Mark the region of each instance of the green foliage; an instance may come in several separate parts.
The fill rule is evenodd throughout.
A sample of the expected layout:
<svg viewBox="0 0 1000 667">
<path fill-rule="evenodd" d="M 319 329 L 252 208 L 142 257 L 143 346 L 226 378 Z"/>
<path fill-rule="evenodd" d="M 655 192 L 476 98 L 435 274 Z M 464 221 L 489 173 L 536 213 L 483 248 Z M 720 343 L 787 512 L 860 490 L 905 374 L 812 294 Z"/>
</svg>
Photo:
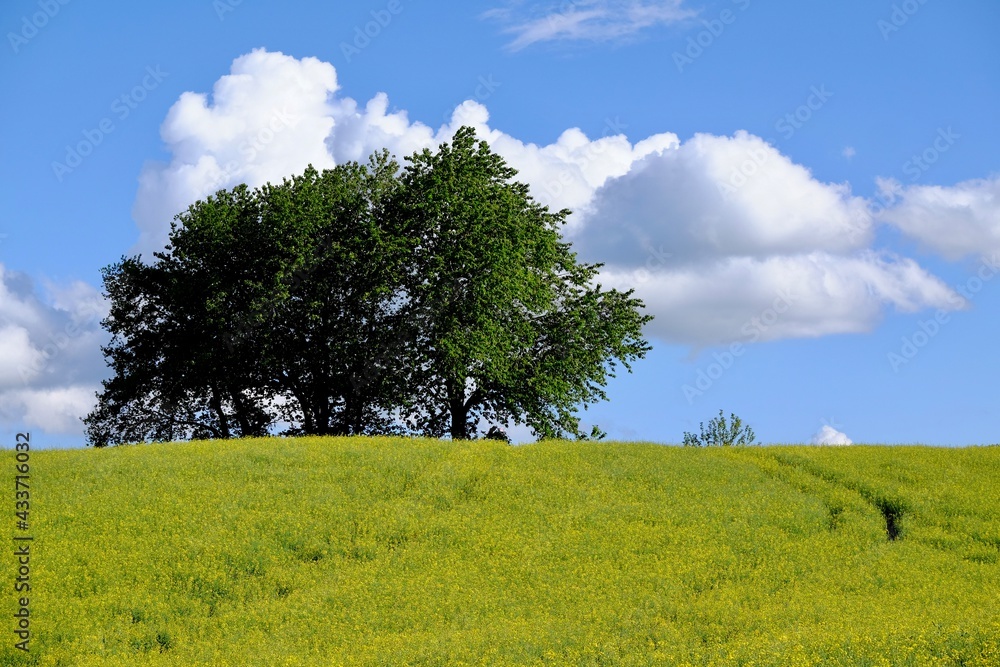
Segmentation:
<svg viewBox="0 0 1000 667">
<path fill-rule="evenodd" d="M 524 422 L 542 437 L 577 436 L 579 420 L 573 413 L 579 406 L 607 398 L 602 389 L 619 361 L 630 370 L 629 361 L 643 357 L 650 348 L 642 336 L 642 327 L 653 318 L 641 315 L 642 302 L 625 293 L 593 284 L 600 265 L 581 264 L 558 233 L 570 211 L 551 212 L 530 198 L 527 185 L 512 180 L 516 173 L 466 126 L 436 152 L 426 150 L 409 158 L 402 180 L 399 213 L 411 235 L 421 240 L 414 252 L 407 288 L 413 311 L 425 324 L 429 334 L 417 339 L 419 366 L 406 412 L 421 433 L 435 437 L 449 432 L 453 439 L 465 439 L 480 417 L 492 422 Z"/>
<path fill-rule="evenodd" d="M 594 425 L 591 430 L 590 434 L 579 433 L 577 436 L 577 440 L 584 441 L 594 441 L 603 440 L 607 437 L 607 433 L 598 426 Z"/>
<path fill-rule="evenodd" d="M 992 667 L 1000 663 L 1000 551 L 1000 448 L 849 447 L 686 448 L 624 443 L 550 442 L 514 447 L 498 442 L 451 443 L 437 440 L 317 437 L 206 442 L 35 453 L 39 504 L 33 527 L 31 654 L 23 656 L 10 641 L 0 642 L 0 664 L 105 667 L 446 664 L 541 665 L 964 665 Z M 889 540 L 877 499 L 889 499 L 902 509 L 899 539 Z M 0 595 L 0 615 L 13 619 L 17 595 Z"/>
<path fill-rule="evenodd" d="M 731 413 L 729 423 L 720 408 L 719 417 L 710 420 L 707 430 L 704 422 L 700 423 L 700 434 L 696 435 L 690 432 L 685 432 L 683 438 L 683 446 L 704 447 L 719 446 L 724 447 L 752 445 L 756 444 L 754 431 L 748 425 L 744 425 L 739 417 Z"/>
<path fill-rule="evenodd" d="M 606 398 L 603 388 L 619 362 L 627 368 L 650 349 L 641 329 L 651 319 L 631 291 L 604 290 L 595 280 L 600 265 L 580 264 L 558 232 L 570 211 L 551 212 L 533 200 L 513 170 L 466 126 L 447 144 L 409 156 L 404 170 L 384 151 L 372 156 L 367 165 L 350 162 L 319 173 L 310 166 L 303 174 L 253 191 L 242 185 L 191 205 L 173 224 L 169 247 L 150 264 L 128 257 L 104 270 L 105 289 L 112 306 L 104 325 L 114 337 L 104 352 L 114 376 L 105 382 L 96 409 L 85 419 L 90 443 L 99 446 L 136 441 L 261 436 L 278 423 L 291 424 L 286 433 L 344 435 L 410 433 L 466 440 L 480 421 L 526 423 L 541 437 L 579 436 L 576 409 Z"/>
<path fill-rule="evenodd" d="M 286 255 L 287 229 L 263 225 L 259 200 L 247 187 L 239 186 L 197 203 L 178 218 L 167 253 L 156 253 L 154 264 L 145 264 L 137 258 L 126 258 L 103 270 L 105 291 L 111 305 L 109 316 L 102 322 L 113 338 L 103 350 L 114 376 L 103 384 L 97 408 L 85 419 L 89 441 L 97 446 L 145 440 L 170 441 L 175 439 L 264 435 L 276 416 L 268 413 L 265 392 L 267 383 L 259 348 L 247 335 L 234 339 L 232 331 L 250 331 L 249 324 L 281 288 L 280 258 Z"/>
<path fill-rule="evenodd" d="M 498 440 L 510 444 L 511 442 L 510 438 L 504 430 L 498 426 L 494 425 L 488 431 L 483 434 L 483 438 L 489 440 Z"/>
</svg>

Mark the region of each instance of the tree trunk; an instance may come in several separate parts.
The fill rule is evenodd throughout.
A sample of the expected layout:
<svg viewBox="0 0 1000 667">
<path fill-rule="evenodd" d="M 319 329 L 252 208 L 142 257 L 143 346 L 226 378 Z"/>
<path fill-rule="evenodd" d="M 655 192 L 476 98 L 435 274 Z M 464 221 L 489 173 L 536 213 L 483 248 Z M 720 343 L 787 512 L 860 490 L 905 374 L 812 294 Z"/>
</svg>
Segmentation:
<svg viewBox="0 0 1000 667">
<path fill-rule="evenodd" d="M 363 399 L 355 394 L 347 398 L 345 402 L 345 424 L 349 435 L 361 435 L 362 429 Z"/>
<path fill-rule="evenodd" d="M 467 425 L 469 412 L 483 400 L 483 392 L 477 387 L 466 401 L 464 394 L 465 381 L 458 383 L 448 383 L 449 397 L 449 411 L 451 415 L 451 434 L 453 440 L 464 440 L 471 439 L 474 434 L 469 434 Z"/>
<path fill-rule="evenodd" d="M 316 433 L 316 421 L 313 413 L 312 406 L 307 399 L 307 393 L 301 389 L 293 388 L 292 393 L 299 405 L 302 415 L 302 422 L 301 429 L 304 435 L 312 435 Z"/>
<path fill-rule="evenodd" d="M 211 392 L 210 402 L 212 409 L 216 412 L 219 423 L 219 431 L 223 439 L 228 439 L 232 436 L 228 418 L 225 413 L 220 394 L 216 387 L 212 387 Z"/>
<path fill-rule="evenodd" d="M 448 408 L 450 415 L 450 432 L 453 440 L 468 440 L 467 423 L 468 411 L 465 400 L 464 393 L 465 378 L 460 381 L 449 380 L 445 383 L 448 397 Z"/>
<path fill-rule="evenodd" d="M 230 386 L 228 391 L 232 397 L 235 409 L 235 417 L 239 426 L 241 436 L 257 435 L 253 431 L 255 430 L 250 421 L 249 416 L 249 411 L 247 406 L 247 402 L 240 389 L 235 389 Z"/>
<path fill-rule="evenodd" d="M 468 412 L 465 402 L 462 398 L 452 399 L 449 403 L 449 408 L 451 416 L 451 435 L 453 440 L 468 440 L 467 423 Z"/>
</svg>

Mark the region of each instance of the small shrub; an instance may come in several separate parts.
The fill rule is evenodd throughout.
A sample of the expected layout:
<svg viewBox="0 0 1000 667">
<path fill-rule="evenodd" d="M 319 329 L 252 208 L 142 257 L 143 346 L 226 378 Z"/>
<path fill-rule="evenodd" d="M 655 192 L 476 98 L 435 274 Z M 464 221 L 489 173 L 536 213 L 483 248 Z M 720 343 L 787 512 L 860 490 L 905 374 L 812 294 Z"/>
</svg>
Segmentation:
<svg viewBox="0 0 1000 667">
<path fill-rule="evenodd" d="M 755 435 L 752 428 L 744 424 L 741 419 L 731 412 L 728 424 L 721 408 L 718 417 L 710 421 L 706 430 L 704 422 L 700 423 L 700 436 L 689 432 L 684 432 L 683 445 L 696 447 L 719 446 L 725 447 L 755 445 Z"/>
<path fill-rule="evenodd" d="M 509 437 L 501 427 L 494 425 L 484 435 L 484 439 L 493 440 L 497 440 L 505 442 L 509 445 L 511 441 Z"/>
<path fill-rule="evenodd" d="M 577 440 L 582 441 L 596 441 L 603 440 L 608 434 L 605 432 L 596 425 L 594 425 L 591 430 L 590 434 L 588 435 L 582 432 L 578 432 L 577 436 Z"/>
</svg>

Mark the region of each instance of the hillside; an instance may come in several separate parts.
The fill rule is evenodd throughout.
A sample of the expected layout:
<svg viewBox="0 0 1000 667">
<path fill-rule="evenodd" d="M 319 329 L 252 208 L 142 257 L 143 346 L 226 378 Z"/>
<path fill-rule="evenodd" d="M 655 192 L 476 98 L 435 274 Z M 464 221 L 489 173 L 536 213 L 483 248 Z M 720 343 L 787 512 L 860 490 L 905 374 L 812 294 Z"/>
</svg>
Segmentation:
<svg viewBox="0 0 1000 667">
<path fill-rule="evenodd" d="M 940 449 L 909 447 L 690 449 L 638 444 L 552 442 L 516 447 L 490 442 L 453 443 L 433 440 L 299 438 L 134 446 L 100 450 L 32 452 L 31 652 L 15 651 L 11 632 L 0 648 L 1 665 L 598 665 L 1000 665 L 1000 448 Z M 15 612 L 15 595 L 7 585 L 0 611 L 9 620 Z M 9 556 L 4 565 L 8 581 L 17 563 Z"/>
</svg>

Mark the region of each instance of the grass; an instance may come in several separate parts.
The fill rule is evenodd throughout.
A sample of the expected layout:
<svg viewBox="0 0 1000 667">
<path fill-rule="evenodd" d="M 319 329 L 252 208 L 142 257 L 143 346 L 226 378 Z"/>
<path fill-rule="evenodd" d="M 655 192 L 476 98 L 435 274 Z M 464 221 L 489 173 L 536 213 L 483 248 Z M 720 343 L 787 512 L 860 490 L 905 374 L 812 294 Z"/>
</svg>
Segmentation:
<svg viewBox="0 0 1000 667">
<path fill-rule="evenodd" d="M 30 654 L 15 650 L 12 632 L 0 647 L 0 664 L 57 666 L 300 665 L 1000 665 L 1000 448 L 939 449 L 915 447 L 790 447 L 694 449 L 640 444 L 550 442 L 518 447 L 483 441 L 468 443 L 392 438 L 303 438 L 205 442 L 32 453 L 32 632 Z M 0 612 L 11 620 L 16 597 L 7 585 Z"/>
</svg>

